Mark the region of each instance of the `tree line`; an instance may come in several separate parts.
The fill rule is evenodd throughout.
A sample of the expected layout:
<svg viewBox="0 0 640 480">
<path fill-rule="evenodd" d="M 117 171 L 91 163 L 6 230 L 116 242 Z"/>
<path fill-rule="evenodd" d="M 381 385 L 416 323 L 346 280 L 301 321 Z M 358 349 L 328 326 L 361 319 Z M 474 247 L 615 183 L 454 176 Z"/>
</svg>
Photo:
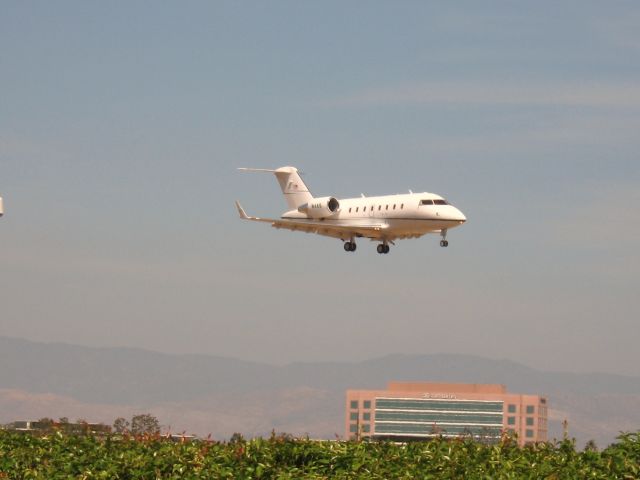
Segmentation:
<svg viewBox="0 0 640 480">
<path fill-rule="evenodd" d="M 160 433 L 161 427 L 159 420 L 154 416 L 148 413 L 133 415 L 130 420 L 123 417 L 119 417 L 114 420 L 113 425 L 109 425 L 102 423 L 91 423 L 81 417 L 72 423 L 67 417 L 61 417 L 57 420 L 47 417 L 43 417 L 36 421 L 19 421 L 10 423 L 4 426 L 5 429 L 23 431 L 47 431 L 58 430 L 73 434 L 106 434 L 110 433 L 138 435 L 156 435 Z"/>
</svg>

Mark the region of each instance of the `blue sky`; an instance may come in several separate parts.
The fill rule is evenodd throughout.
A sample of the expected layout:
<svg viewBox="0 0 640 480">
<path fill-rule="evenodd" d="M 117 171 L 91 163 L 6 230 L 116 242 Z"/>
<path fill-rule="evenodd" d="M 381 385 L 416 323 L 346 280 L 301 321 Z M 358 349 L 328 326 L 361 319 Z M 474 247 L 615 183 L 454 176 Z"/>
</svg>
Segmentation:
<svg viewBox="0 0 640 480">
<path fill-rule="evenodd" d="M 640 165 L 640 6 L 634 2 L 573 2 L 315 2 L 4 2 L 0 19 L 0 190 L 7 214 L 0 222 L 0 335 L 103 346 L 128 345 L 170 352 L 200 352 L 277 363 L 304 360 L 357 360 L 390 353 L 466 353 L 510 359 L 548 370 L 598 370 L 640 376 L 638 309 Z M 273 177 L 237 173 L 236 166 L 276 167 L 299 166 L 313 193 L 341 197 L 427 190 L 445 196 L 468 216 L 469 223 L 451 233 L 449 249 L 439 249 L 437 236 L 401 242 L 387 256 L 378 256 L 374 243 L 361 242 L 355 255 L 347 255 L 337 241 L 240 222 L 232 203 L 239 198 L 249 213 L 278 216 L 285 206 Z"/>
</svg>

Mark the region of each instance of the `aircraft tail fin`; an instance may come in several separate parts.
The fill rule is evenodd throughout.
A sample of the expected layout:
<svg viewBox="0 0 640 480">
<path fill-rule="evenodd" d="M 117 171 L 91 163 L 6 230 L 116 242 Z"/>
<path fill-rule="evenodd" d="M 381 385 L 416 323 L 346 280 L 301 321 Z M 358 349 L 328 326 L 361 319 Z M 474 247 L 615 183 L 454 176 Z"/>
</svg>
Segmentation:
<svg viewBox="0 0 640 480">
<path fill-rule="evenodd" d="M 239 170 L 251 172 L 267 172 L 274 173 L 279 183 L 286 202 L 291 211 L 306 203 L 308 203 L 314 198 L 303 181 L 298 172 L 297 168 L 288 166 L 275 169 L 239 168 Z"/>
</svg>

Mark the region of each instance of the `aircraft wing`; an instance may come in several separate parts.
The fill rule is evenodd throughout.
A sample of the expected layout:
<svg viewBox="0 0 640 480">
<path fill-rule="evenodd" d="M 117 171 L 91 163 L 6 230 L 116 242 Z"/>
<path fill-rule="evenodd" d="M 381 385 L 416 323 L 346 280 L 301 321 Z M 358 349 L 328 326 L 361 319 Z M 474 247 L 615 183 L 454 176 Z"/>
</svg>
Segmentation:
<svg viewBox="0 0 640 480">
<path fill-rule="evenodd" d="M 274 228 L 311 233 L 347 240 L 354 236 L 381 239 L 385 237 L 384 232 L 388 225 L 382 222 L 374 222 L 353 224 L 347 225 L 334 223 L 326 221 L 306 219 L 273 219 L 257 217 L 247 215 L 239 202 L 235 202 L 241 219 L 270 223 Z"/>
</svg>

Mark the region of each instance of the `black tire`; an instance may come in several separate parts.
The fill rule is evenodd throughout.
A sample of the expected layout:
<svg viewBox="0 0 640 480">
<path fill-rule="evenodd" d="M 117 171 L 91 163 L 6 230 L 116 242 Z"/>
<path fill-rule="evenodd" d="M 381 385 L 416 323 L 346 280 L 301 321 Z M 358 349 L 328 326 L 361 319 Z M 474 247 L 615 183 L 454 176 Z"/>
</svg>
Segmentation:
<svg viewBox="0 0 640 480">
<path fill-rule="evenodd" d="M 345 242 L 344 245 L 344 250 L 348 252 L 352 251 L 351 248 L 351 242 Z"/>
<path fill-rule="evenodd" d="M 379 244 L 377 247 L 377 251 L 379 254 L 383 254 L 385 249 L 384 250 L 384 246 L 383 244 Z"/>
</svg>

